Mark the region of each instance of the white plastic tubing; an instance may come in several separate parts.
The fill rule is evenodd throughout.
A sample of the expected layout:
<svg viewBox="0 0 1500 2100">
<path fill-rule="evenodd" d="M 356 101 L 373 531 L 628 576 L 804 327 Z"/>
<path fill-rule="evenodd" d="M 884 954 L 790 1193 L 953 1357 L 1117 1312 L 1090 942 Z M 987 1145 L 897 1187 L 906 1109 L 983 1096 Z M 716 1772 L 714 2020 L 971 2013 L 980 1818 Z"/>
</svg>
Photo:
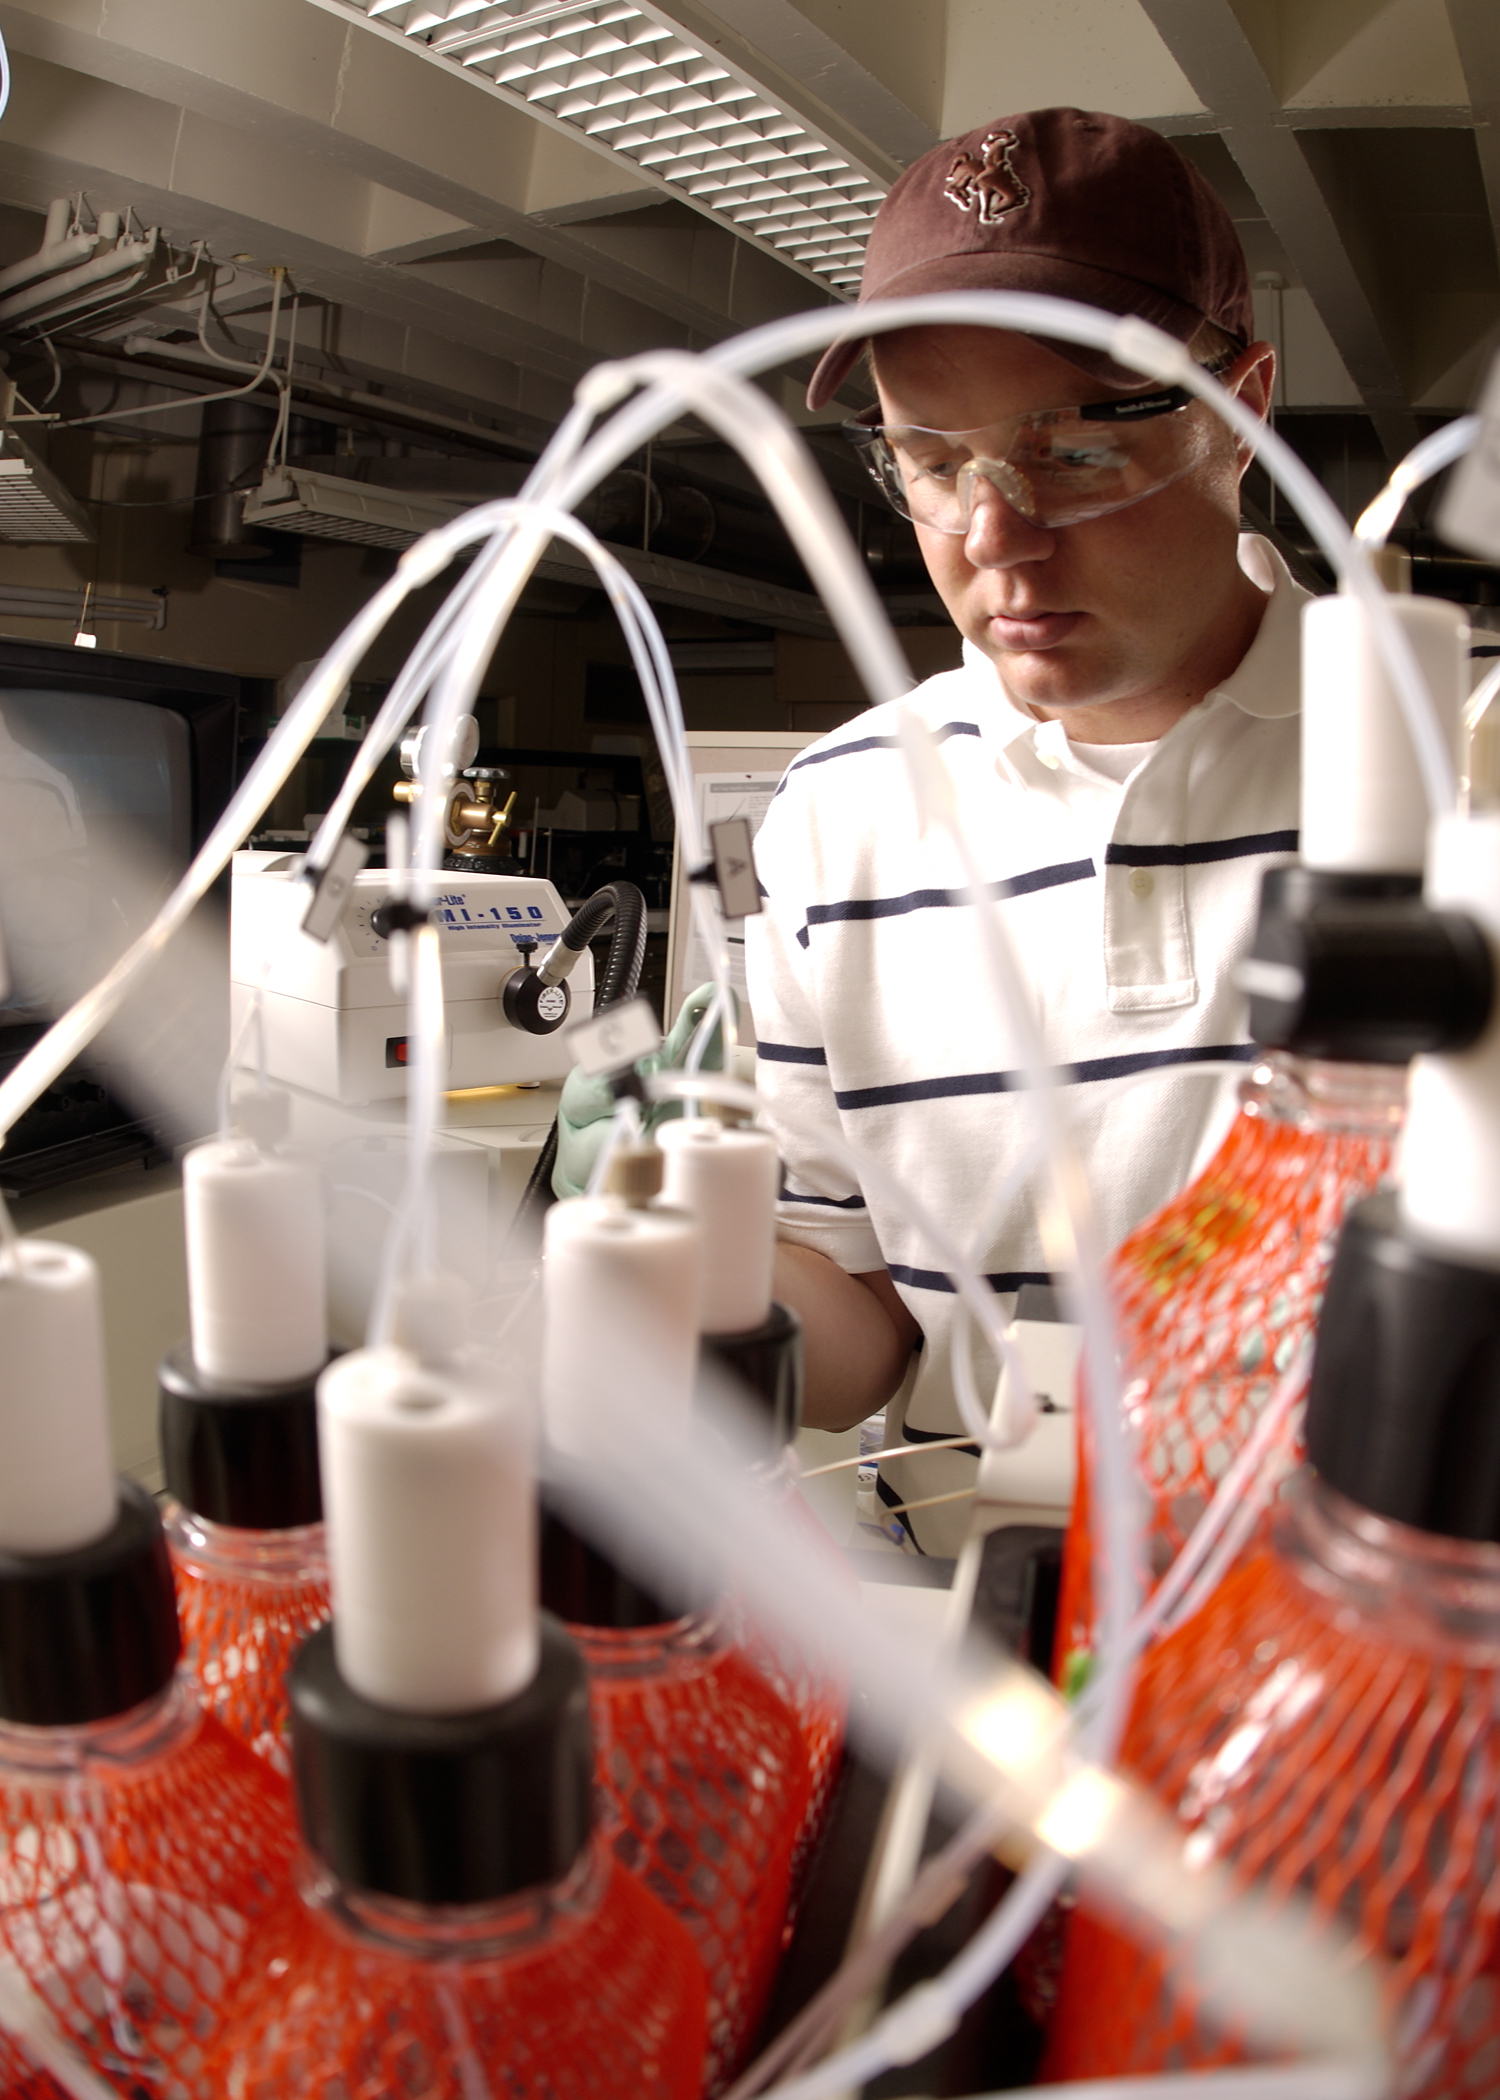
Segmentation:
<svg viewBox="0 0 1500 2100">
<path fill-rule="evenodd" d="M 466 710 L 504 623 L 485 596 L 490 584 L 507 614 L 522 584 L 496 552 L 477 579 L 465 581 L 463 615 L 444 622 L 443 639 L 429 646 L 430 630 L 411 661 L 420 671 L 403 673 L 381 713 L 391 735 L 399 734 L 428 681 L 442 677 L 451 704 L 423 745 L 423 785 L 409 892 L 420 907 L 430 907 L 442 850 L 446 780 L 441 771 L 442 754 L 452 743 L 442 740 Z M 647 702 L 690 866 L 702 860 L 704 844 L 694 802 L 678 692 L 665 639 L 641 590 L 618 561 L 576 517 L 537 500 L 505 499 L 483 508 L 492 530 L 567 540 L 590 558 L 620 621 Z M 405 1277 L 420 1277 L 430 1270 L 436 1237 L 429 1163 L 438 1130 L 443 1079 L 443 989 L 436 931 L 428 926 L 417 933 L 409 991 L 410 1033 L 415 1049 L 408 1082 L 409 1165 L 406 1188 L 372 1310 L 371 1342 L 389 1340 L 394 1326 L 393 1294 Z M 366 742 L 353 789 L 348 780 L 314 840 L 308 857 L 315 868 L 331 853 L 357 793 L 373 769 Z M 731 1017 L 727 948 L 720 927 L 705 923 L 717 969 L 715 1011 Z M 462 620 L 470 620 L 488 636 L 482 654 L 476 654 Z M 461 656 L 469 666 L 456 686 L 455 660 Z"/>
<path fill-rule="evenodd" d="M 1354 528 L 1356 541 L 1369 550 L 1383 547 L 1406 501 L 1423 483 L 1464 455 L 1477 439 L 1483 421 L 1478 415 L 1468 415 L 1453 420 L 1417 443 L 1398 464 L 1382 489 L 1361 514 Z"/>
<path fill-rule="evenodd" d="M 84 1001 L 69 1011 L 0 1091 L 0 1128 L 6 1127 L 107 1020 L 190 911 L 287 774 L 379 629 L 406 593 L 435 574 L 459 547 L 492 534 L 491 543 L 435 621 L 374 727 L 363 763 L 368 770 L 399 732 L 397 696 L 408 709 L 433 686 L 425 751 L 431 769 L 416 857 L 416 880 L 430 892 L 441 844 L 440 757 L 457 716 L 467 709 L 496 639 L 557 520 L 539 510 L 520 523 L 514 506 L 486 506 L 419 542 L 309 680 L 190 871 L 149 930 Z M 764 476 L 875 700 L 898 698 L 911 681 L 864 570 L 802 442 L 764 398 L 736 383 L 742 375 L 821 347 L 849 324 L 844 316 L 829 313 L 775 325 L 697 361 L 670 353 L 593 374 L 528 485 L 531 499 L 565 509 L 686 405 L 724 430 Z M 1260 451 L 1351 588 L 1366 598 L 1409 720 L 1431 801 L 1440 810 L 1452 803 L 1452 761 L 1429 713 L 1417 669 L 1366 561 L 1349 547 L 1342 521 L 1312 477 L 1257 419 L 1193 365 L 1179 345 L 1154 330 L 1060 302 L 1013 293 L 940 296 L 860 310 L 862 332 L 926 323 L 995 325 L 1088 342 L 1210 401 L 1251 448 Z M 1102 1404 L 1115 1386 L 1108 1317 L 1087 1208 L 1033 1034 L 1028 1064 L 1069 1219 L 1089 1352 L 1090 1388 Z M 1117 1405 L 1100 1404 L 1100 1508 L 1112 1531 L 1101 1561 L 1115 1576 L 1133 1568 L 1129 1456 Z M 950 833 L 971 887 L 977 890 L 971 857 L 954 819 L 945 775 L 913 723 L 906 752 L 926 808 Z M 1128 1577 L 1113 1585 L 1106 1601 L 1106 1652 L 1121 1657 L 1109 1722 L 1101 1715 L 1098 1746 L 1107 1756 L 1128 1683 L 1125 1672 L 1132 1594 Z M 985 912 L 986 960 L 1019 1030 L 1028 1027 L 1015 969 L 994 915 Z M 994 1304 L 955 1248 L 943 1247 L 961 1291 L 976 1293 L 975 1314 L 993 1332 Z M 648 379 L 652 391 L 625 405 L 586 447 L 582 441 L 588 419 Z M 687 783 L 674 764 L 671 778 L 686 839 L 697 828 Z M 1031 1900 L 1046 1900 L 1042 1878 L 1031 1883 Z M 664 754 L 677 746 L 668 726 Z"/>
</svg>

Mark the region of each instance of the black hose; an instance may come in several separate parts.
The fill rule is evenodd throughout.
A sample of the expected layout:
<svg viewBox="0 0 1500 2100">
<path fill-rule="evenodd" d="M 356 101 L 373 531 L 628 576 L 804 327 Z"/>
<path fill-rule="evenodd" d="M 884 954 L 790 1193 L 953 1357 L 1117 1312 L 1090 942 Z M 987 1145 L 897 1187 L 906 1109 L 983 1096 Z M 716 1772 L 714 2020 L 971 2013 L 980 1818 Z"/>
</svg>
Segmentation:
<svg viewBox="0 0 1500 2100">
<path fill-rule="evenodd" d="M 563 945 L 578 955 L 609 926 L 612 931 L 607 959 L 595 991 L 593 1010 L 595 1014 L 636 996 L 647 947 L 647 905 L 641 889 L 627 881 L 615 881 L 594 892 L 574 914 L 560 937 Z M 555 1200 L 551 1184 L 560 1138 L 556 1116 L 529 1179 L 507 1237 L 506 1248 L 511 1254 L 534 1253 L 539 1244 L 542 1218 Z"/>
</svg>

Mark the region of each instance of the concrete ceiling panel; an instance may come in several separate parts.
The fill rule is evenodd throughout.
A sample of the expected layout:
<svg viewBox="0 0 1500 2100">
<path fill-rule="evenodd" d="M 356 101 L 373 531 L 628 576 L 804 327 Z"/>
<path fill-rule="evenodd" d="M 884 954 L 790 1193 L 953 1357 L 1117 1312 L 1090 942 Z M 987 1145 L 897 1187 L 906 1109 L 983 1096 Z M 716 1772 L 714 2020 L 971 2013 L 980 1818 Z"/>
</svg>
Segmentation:
<svg viewBox="0 0 1500 2100">
<path fill-rule="evenodd" d="M 371 184 L 354 171 L 192 111 L 182 111 L 168 188 L 197 207 L 236 212 L 248 207 L 262 222 L 357 255 L 363 251 L 371 207 Z M 262 252 L 259 261 L 281 262 L 278 254 Z"/>
<path fill-rule="evenodd" d="M 1464 72 L 1491 223 L 1493 244 L 1500 248 L 1500 9 L 1494 0 L 1446 0 L 1449 21 Z"/>
<path fill-rule="evenodd" d="M 483 239 L 483 235 L 463 220 L 374 182 L 367 184 L 368 206 L 362 253 L 390 262 L 401 262 L 447 252 Z"/>
<path fill-rule="evenodd" d="M 1230 0 L 1141 0 L 1205 107 L 1214 110 L 1222 136 L 1320 315 L 1392 458 L 1399 458 L 1421 434 L 1410 409 L 1399 349 L 1404 317 L 1389 312 L 1379 298 L 1379 283 L 1351 252 L 1344 234 L 1353 228 L 1347 215 L 1337 215 L 1313 169 L 1310 140 L 1360 135 L 1355 133 L 1294 133 L 1286 124 L 1268 66 L 1276 58 L 1267 41 L 1275 20 L 1268 0 L 1256 0 L 1251 32 Z M 1372 214 L 1378 214 L 1380 198 L 1368 199 Z"/>
<path fill-rule="evenodd" d="M 835 50 L 844 54 L 889 92 L 896 95 L 936 138 L 942 135 L 949 0 L 903 0 L 898 7 L 875 5 L 869 0 L 795 0 L 795 11 L 818 30 Z M 848 73 L 824 59 L 820 70 L 811 37 L 805 37 L 800 56 L 814 64 L 805 76 L 815 92 L 831 99 Z M 756 22 L 763 36 L 765 18 L 741 6 L 740 20 Z"/>
<path fill-rule="evenodd" d="M 1467 99 L 1463 70 L 1442 0 L 1279 0 L 1280 98 L 1288 106 L 1350 105 L 1377 109 L 1385 106 L 1463 104 Z"/>
<path fill-rule="evenodd" d="M 610 162 L 560 131 L 538 125 L 533 127 L 533 140 L 523 207 L 528 216 L 538 215 L 554 224 L 568 224 L 605 210 L 614 211 L 657 202 L 661 194 L 654 185 L 632 177 L 617 155 Z"/>
<path fill-rule="evenodd" d="M 1202 113 L 1206 106 L 1138 0 L 949 0 L 942 133 L 950 137 L 1010 111 L 1056 106 L 1096 108 L 1135 118 Z"/>
<path fill-rule="evenodd" d="M 106 81 L 82 76 L 21 51 L 12 50 L 12 91 L 2 141 L 11 154 L 32 154 L 64 169 L 75 161 L 96 170 L 128 169 L 135 180 L 165 194 L 171 191 L 182 112 L 170 103 L 120 90 Z M 123 206 L 127 198 L 94 201 Z"/>
<path fill-rule="evenodd" d="M 98 71 L 121 86 L 182 101 L 233 121 L 247 99 L 270 102 L 319 123 L 329 123 L 337 107 L 347 44 L 344 26 L 311 8 L 272 7 L 259 0 L 253 8 L 179 0 L 5 0 L 0 19 L 8 45 L 85 73 Z"/>
<path fill-rule="evenodd" d="M 1500 323 L 1500 286 L 1474 135 L 1460 131 L 1380 131 L 1343 129 L 1299 135 L 1363 281 L 1375 291 L 1412 397 L 1425 396 L 1475 342 Z"/>
</svg>

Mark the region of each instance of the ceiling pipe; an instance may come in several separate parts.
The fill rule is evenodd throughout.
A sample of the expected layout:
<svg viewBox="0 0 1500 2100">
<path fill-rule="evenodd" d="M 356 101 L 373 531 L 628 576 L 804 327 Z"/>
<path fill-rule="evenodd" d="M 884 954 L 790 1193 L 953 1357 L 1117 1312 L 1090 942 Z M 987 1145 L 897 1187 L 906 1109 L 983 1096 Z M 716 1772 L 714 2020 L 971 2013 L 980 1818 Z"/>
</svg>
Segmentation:
<svg viewBox="0 0 1500 2100">
<path fill-rule="evenodd" d="M 101 239 L 100 231 L 68 234 L 72 206 L 67 198 L 58 198 L 49 203 L 42 244 L 38 251 L 0 271 L 0 297 L 91 258 Z"/>
</svg>

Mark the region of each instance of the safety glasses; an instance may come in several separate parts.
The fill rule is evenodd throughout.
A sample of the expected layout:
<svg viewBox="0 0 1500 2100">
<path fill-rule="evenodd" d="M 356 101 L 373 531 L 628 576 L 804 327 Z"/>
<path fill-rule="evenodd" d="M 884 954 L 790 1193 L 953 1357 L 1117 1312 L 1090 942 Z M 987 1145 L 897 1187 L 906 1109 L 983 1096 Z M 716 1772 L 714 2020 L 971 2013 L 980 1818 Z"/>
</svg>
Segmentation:
<svg viewBox="0 0 1500 2100">
<path fill-rule="evenodd" d="M 914 523 L 959 537 L 969 531 L 981 484 L 989 484 L 1027 521 L 1046 529 L 1102 516 L 1132 505 L 1186 475 L 1206 457 L 1212 441 L 1213 417 L 1184 390 L 1173 386 L 1156 392 L 1017 416 L 976 431 L 948 432 L 859 420 L 843 425 L 844 435 L 860 449 L 869 471 L 896 510 Z"/>
</svg>

